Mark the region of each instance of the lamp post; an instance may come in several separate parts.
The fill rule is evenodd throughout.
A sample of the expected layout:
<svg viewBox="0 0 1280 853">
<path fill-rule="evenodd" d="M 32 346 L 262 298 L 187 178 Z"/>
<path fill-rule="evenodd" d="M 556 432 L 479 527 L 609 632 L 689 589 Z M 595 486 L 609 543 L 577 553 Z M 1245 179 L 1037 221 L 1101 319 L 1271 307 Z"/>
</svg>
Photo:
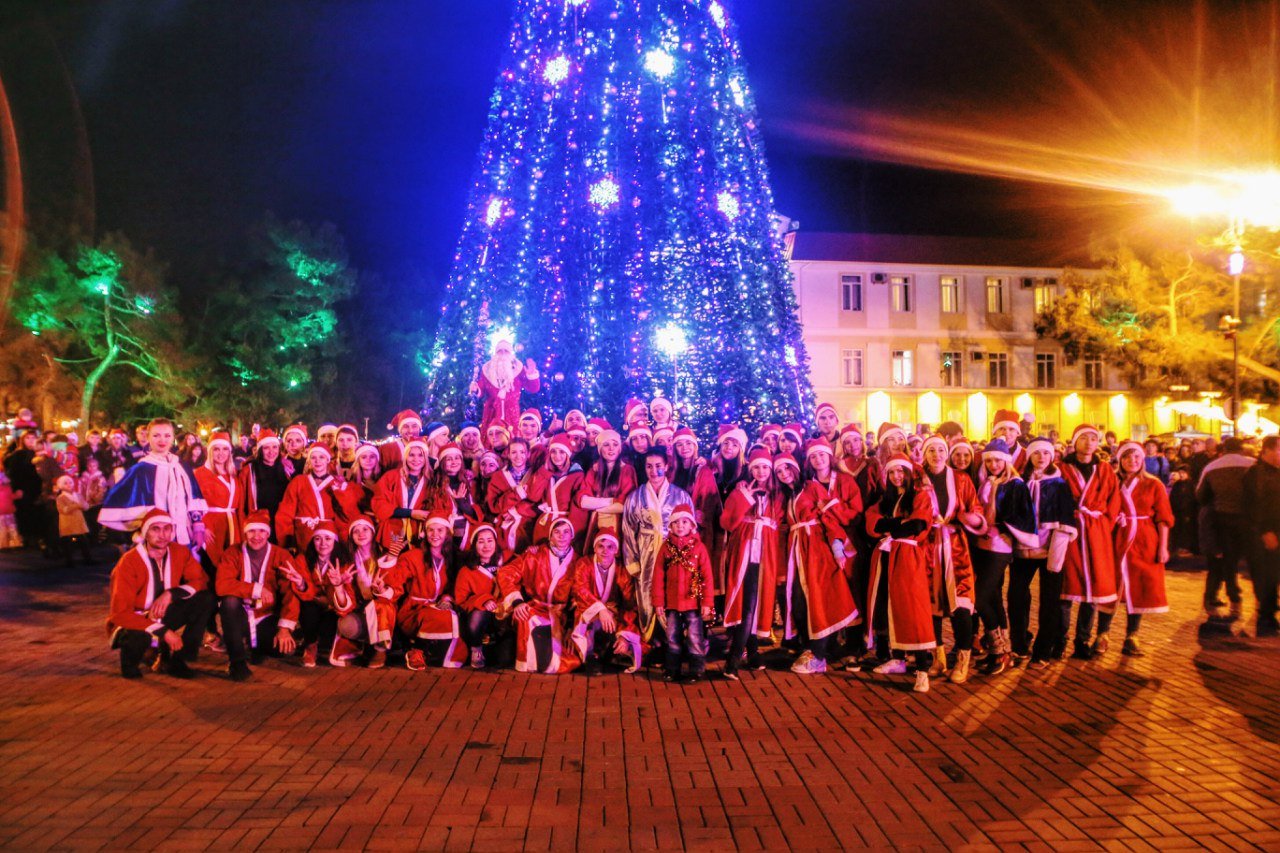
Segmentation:
<svg viewBox="0 0 1280 853">
<path fill-rule="evenodd" d="M 1228 269 L 1233 279 L 1233 313 L 1228 319 L 1228 328 L 1227 333 L 1232 341 L 1233 349 L 1233 390 L 1231 415 L 1233 426 L 1233 437 L 1239 438 L 1239 419 L 1241 406 L 1239 376 L 1239 346 L 1237 330 L 1240 323 L 1240 279 L 1244 269 L 1244 254 L 1241 246 L 1237 244 L 1230 255 Z"/>
<path fill-rule="evenodd" d="M 673 380 L 672 401 L 673 407 L 678 405 L 679 367 L 679 359 L 689 348 L 688 339 L 685 330 L 674 322 L 670 322 L 655 331 L 655 346 L 671 360 L 673 368 Z"/>
</svg>

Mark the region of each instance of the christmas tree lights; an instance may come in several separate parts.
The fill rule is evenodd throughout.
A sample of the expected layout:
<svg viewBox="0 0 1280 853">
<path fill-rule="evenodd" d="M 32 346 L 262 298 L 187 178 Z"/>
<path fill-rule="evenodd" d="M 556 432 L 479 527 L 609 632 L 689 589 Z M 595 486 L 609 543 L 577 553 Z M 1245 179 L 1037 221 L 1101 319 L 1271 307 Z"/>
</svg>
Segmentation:
<svg viewBox="0 0 1280 853">
<path fill-rule="evenodd" d="M 543 391 L 528 402 L 559 413 L 574 407 L 616 419 L 626 397 L 662 394 L 678 400 L 683 420 L 706 432 L 722 421 L 753 423 L 807 419 L 812 410 L 812 392 L 790 276 L 772 220 L 773 204 L 761 137 L 728 5 L 714 0 L 517 0 L 509 44 L 490 104 L 489 121 L 433 350 L 425 368 L 429 378 L 427 405 L 436 417 L 458 419 L 475 411 L 467 390 L 501 330 L 522 358 L 534 358 L 542 374 Z"/>
</svg>

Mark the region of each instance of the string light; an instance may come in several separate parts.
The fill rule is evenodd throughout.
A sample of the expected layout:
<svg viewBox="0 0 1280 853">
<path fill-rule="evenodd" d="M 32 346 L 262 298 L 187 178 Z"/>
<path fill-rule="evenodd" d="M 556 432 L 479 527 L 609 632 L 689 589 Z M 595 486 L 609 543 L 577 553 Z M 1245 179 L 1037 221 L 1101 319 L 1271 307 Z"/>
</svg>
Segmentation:
<svg viewBox="0 0 1280 853">
<path fill-rule="evenodd" d="M 646 52 L 644 63 L 645 69 L 659 79 L 664 80 L 672 75 L 675 70 L 675 58 L 664 50 L 656 48 Z"/>
<path fill-rule="evenodd" d="M 611 178 L 603 178 L 591 186 L 589 193 L 589 198 L 592 205 L 602 210 L 618 205 L 620 198 L 620 188 L 617 182 Z"/>
<path fill-rule="evenodd" d="M 562 54 L 552 58 L 545 64 L 543 74 L 544 79 L 550 84 L 555 85 L 563 82 L 568 78 L 570 71 L 570 63 L 568 58 Z"/>
<path fill-rule="evenodd" d="M 732 193 L 728 191 L 721 191 L 717 196 L 717 209 L 730 221 L 737 219 L 740 212 L 740 204 L 736 196 Z"/>
</svg>

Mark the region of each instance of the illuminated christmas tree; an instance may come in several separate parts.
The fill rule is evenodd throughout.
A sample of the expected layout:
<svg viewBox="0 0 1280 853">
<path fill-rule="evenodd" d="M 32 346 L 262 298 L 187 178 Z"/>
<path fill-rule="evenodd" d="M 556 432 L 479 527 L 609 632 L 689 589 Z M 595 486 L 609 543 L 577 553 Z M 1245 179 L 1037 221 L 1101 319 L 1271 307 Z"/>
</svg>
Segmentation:
<svg viewBox="0 0 1280 853">
<path fill-rule="evenodd" d="M 778 234 L 760 130 L 728 8 L 718 0 L 517 0 L 510 40 L 491 102 L 489 122 L 430 363 L 427 409 L 452 420 L 474 409 L 467 390 L 495 340 L 510 336 L 520 357 L 535 359 L 544 388 L 531 402 L 561 413 L 572 406 L 616 420 L 626 397 L 660 394 L 674 398 L 684 420 L 706 430 L 721 420 L 754 423 L 806 419 L 812 409 L 812 394 L 791 279 Z"/>
</svg>

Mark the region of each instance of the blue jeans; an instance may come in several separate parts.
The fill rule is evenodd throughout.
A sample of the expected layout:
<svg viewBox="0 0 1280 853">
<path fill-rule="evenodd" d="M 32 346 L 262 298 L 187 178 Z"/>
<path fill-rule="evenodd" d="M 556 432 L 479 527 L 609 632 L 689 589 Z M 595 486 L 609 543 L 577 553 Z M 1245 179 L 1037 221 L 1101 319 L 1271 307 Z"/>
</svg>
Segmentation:
<svg viewBox="0 0 1280 853">
<path fill-rule="evenodd" d="M 705 672 L 705 659 L 708 647 L 703 620 L 699 612 L 695 610 L 688 611 L 666 610 L 667 628 L 666 661 L 666 673 L 679 674 L 683 657 L 687 656 L 692 674 Z"/>
</svg>

